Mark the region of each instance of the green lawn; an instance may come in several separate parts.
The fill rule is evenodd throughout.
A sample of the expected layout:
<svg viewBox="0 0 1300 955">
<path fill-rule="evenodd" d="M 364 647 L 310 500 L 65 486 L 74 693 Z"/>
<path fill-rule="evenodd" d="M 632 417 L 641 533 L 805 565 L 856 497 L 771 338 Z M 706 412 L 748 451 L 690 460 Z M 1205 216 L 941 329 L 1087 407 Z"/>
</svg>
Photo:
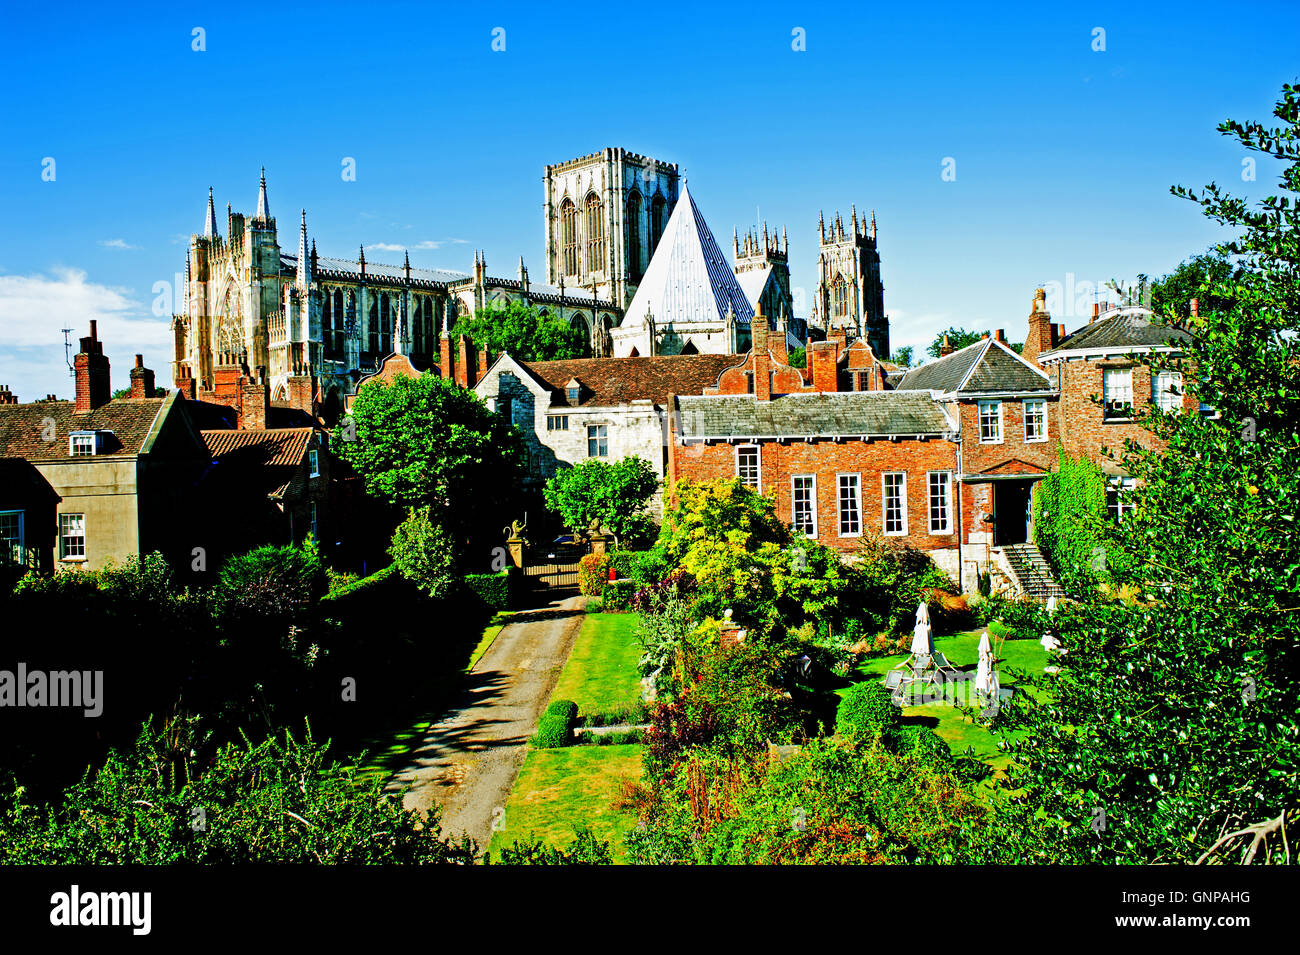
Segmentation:
<svg viewBox="0 0 1300 955">
<path fill-rule="evenodd" d="M 489 848 L 495 856 L 502 847 L 519 840 L 540 838 L 557 847 L 566 847 L 573 841 L 575 827 L 586 825 L 598 839 L 609 842 L 616 862 L 625 863 L 624 836 L 636 823 L 635 813 L 615 809 L 625 783 L 639 780 L 642 770 L 641 755 L 643 747 L 637 744 L 600 746 L 588 745 L 554 749 L 530 749 L 506 805 L 502 828 L 495 832 Z"/>
<path fill-rule="evenodd" d="M 552 694 L 552 700 L 570 700 L 578 704 L 580 715 L 604 713 L 635 706 L 641 699 L 640 677 L 637 666 L 642 650 L 636 638 L 637 614 L 598 613 L 587 616 L 569 659 Z"/>
<path fill-rule="evenodd" d="M 993 731 L 972 721 L 958 708 L 950 704 L 938 702 L 903 707 L 903 723 L 929 726 L 947 741 L 955 754 L 963 753 L 967 747 L 996 770 L 1005 770 L 1009 761 L 1007 755 L 998 748 L 998 738 L 1011 739 L 1014 735 L 1001 731 Z M 1001 686 L 1014 686 L 1017 680 L 1006 669 L 1012 666 L 1037 676 L 1050 661 L 1049 655 L 1036 640 L 1007 640 L 1000 645 L 1000 659 L 995 663 L 1000 671 Z M 935 650 L 944 654 L 953 665 L 960 669 L 978 663 L 978 645 L 982 630 L 978 629 L 935 639 Z M 857 669 L 865 677 L 878 679 L 906 658 L 906 653 L 894 656 L 869 659 Z M 995 641 L 995 653 L 999 650 Z"/>
</svg>

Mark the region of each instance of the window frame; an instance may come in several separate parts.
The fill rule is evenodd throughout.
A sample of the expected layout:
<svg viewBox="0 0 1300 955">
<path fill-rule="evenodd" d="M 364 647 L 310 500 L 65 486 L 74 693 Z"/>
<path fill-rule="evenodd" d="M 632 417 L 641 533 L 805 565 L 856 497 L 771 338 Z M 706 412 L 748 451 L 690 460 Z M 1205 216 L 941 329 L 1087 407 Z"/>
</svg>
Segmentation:
<svg viewBox="0 0 1300 955">
<path fill-rule="evenodd" d="M 890 537 L 897 537 L 908 536 L 907 490 L 907 471 L 888 471 L 881 473 L 882 531 L 883 536 Z M 901 522 L 901 530 L 889 531 L 889 514 L 888 479 L 892 477 L 899 477 L 901 481 L 898 486 L 899 494 L 898 503 Z"/>
<path fill-rule="evenodd" d="M 989 445 L 999 445 L 1004 443 L 1005 438 L 1003 408 L 1003 402 L 999 399 L 981 399 L 976 402 L 977 416 L 977 431 L 980 444 Z M 992 406 L 996 408 L 996 438 L 986 439 L 984 435 L 984 410 L 986 406 Z"/>
<path fill-rule="evenodd" d="M 308 449 L 308 455 L 309 477 L 313 478 L 321 476 L 320 467 L 320 454 L 318 449 Z"/>
<path fill-rule="evenodd" d="M 1154 372 L 1151 376 L 1151 401 L 1166 414 L 1173 414 L 1182 411 L 1184 406 L 1185 390 L 1182 372 L 1167 370 Z M 1160 380 L 1167 377 L 1177 390 L 1170 389 L 1167 393 L 1160 391 Z"/>
<path fill-rule="evenodd" d="M 569 416 L 566 414 L 547 414 L 547 424 L 546 429 L 548 432 L 555 431 L 569 431 L 568 420 Z"/>
<path fill-rule="evenodd" d="M 791 525 L 794 530 L 812 539 L 816 539 L 818 534 L 817 481 L 817 474 L 795 474 L 790 477 L 791 485 Z M 807 501 L 809 522 L 811 525 L 811 532 L 800 527 L 798 505 L 798 482 L 805 479 L 810 482 Z"/>
<path fill-rule="evenodd" d="M 16 517 L 16 537 L 0 536 L 0 541 L 12 542 L 12 546 L 16 546 L 17 552 L 15 560 L 19 567 L 26 564 L 27 550 L 25 542 L 25 511 L 20 509 L 0 510 L 0 519 L 6 518 L 12 515 Z M 7 558 L 0 556 L 0 562 Z"/>
<path fill-rule="evenodd" d="M 609 457 L 609 445 L 608 424 L 588 424 L 587 429 L 587 455 L 588 459 Z M 593 440 L 597 451 L 596 455 L 592 453 Z M 604 453 L 599 453 L 601 449 L 601 442 L 603 442 Z M 604 433 L 593 434 L 598 431 Z"/>
<path fill-rule="evenodd" d="M 953 508 L 953 472 L 949 470 L 927 472 L 927 524 L 930 536 L 949 536 L 954 533 Z M 935 530 L 935 501 L 934 478 L 943 477 L 943 487 L 944 529 Z"/>
<path fill-rule="evenodd" d="M 1045 398 L 1027 398 L 1022 401 L 1022 419 L 1024 434 L 1024 442 L 1029 443 L 1041 443 L 1049 440 L 1048 431 L 1048 425 L 1047 402 Z M 1036 436 L 1029 436 L 1030 411 L 1031 406 L 1041 410 L 1041 433 Z"/>
<path fill-rule="evenodd" d="M 1135 490 L 1136 482 L 1134 478 L 1123 476 L 1109 476 L 1106 483 L 1106 504 L 1108 516 L 1115 524 L 1122 523 L 1125 514 L 1135 513 L 1136 507 L 1136 502 L 1125 503 L 1123 499 L 1126 493 Z"/>
<path fill-rule="evenodd" d="M 762 494 L 762 459 L 761 446 L 756 444 L 745 444 L 736 446 L 734 456 L 734 462 L 735 476 L 758 493 Z M 754 481 L 752 485 L 746 478 L 742 470 L 741 456 L 743 452 L 753 452 L 754 458 Z"/>
<path fill-rule="evenodd" d="M 863 537 L 862 488 L 862 477 L 861 472 L 837 472 L 837 499 L 838 537 L 843 538 Z M 856 526 L 855 530 L 845 531 L 845 513 L 844 482 L 845 478 L 853 480 L 853 502 L 852 523 Z"/>
<path fill-rule="evenodd" d="M 87 560 L 87 533 L 85 512 L 62 512 L 58 514 L 59 526 L 59 560 L 69 562 L 83 562 Z M 75 519 L 79 521 L 80 535 L 66 533 L 65 521 L 71 521 Z M 80 554 L 70 554 L 68 550 L 67 541 L 80 539 Z"/>
<path fill-rule="evenodd" d="M 95 456 L 98 451 L 98 435 L 92 431 L 75 431 L 69 434 L 69 457 Z M 86 450 L 77 451 L 80 442 L 89 442 L 84 446 Z"/>
<path fill-rule="evenodd" d="M 1131 366 L 1122 368 L 1102 368 L 1102 390 L 1103 420 L 1110 422 L 1122 422 L 1131 421 L 1135 412 L 1134 403 L 1133 368 Z M 1107 388 L 1107 382 L 1111 377 L 1121 375 L 1126 376 L 1128 400 L 1125 407 L 1114 412 L 1110 409 L 1112 404 L 1119 404 L 1108 397 L 1112 390 Z"/>
</svg>

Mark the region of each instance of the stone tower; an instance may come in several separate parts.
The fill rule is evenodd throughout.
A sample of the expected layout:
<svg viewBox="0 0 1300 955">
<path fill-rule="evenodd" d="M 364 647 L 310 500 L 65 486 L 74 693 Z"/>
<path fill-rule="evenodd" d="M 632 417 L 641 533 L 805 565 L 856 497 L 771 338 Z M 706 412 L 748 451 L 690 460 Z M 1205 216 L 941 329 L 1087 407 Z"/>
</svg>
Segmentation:
<svg viewBox="0 0 1300 955">
<path fill-rule="evenodd" d="M 752 228 L 743 238 L 733 229 L 733 253 L 734 271 L 755 309 L 773 321 L 790 320 L 793 316 L 789 264 L 788 239 L 784 229 L 779 237 L 773 229 L 770 233 L 765 222 L 761 232 Z"/>
<path fill-rule="evenodd" d="M 627 308 L 680 195 L 678 165 L 662 162 L 615 147 L 605 150 L 545 168 L 544 185 L 547 281 L 554 286 L 589 291 L 621 308 Z"/>
<path fill-rule="evenodd" d="M 817 323 L 828 331 L 843 329 L 853 336 L 865 338 L 877 357 L 886 360 L 890 354 L 888 319 L 884 311 L 875 217 L 872 213 L 869 226 L 865 218 L 860 223 L 854 206 L 848 228 L 838 213 L 828 227 L 823 215 L 819 217 L 819 243 L 818 286 L 815 305 Z"/>
</svg>

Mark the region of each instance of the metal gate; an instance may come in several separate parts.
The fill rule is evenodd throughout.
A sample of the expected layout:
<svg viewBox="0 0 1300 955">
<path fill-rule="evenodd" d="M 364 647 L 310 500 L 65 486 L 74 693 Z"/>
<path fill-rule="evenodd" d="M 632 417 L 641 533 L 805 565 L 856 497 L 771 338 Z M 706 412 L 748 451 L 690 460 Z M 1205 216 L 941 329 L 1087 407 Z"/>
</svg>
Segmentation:
<svg viewBox="0 0 1300 955">
<path fill-rule="evenodd" d="M 525 549 L 525 574 L 532 589 L 555 594 L 577 592 L 579 584 L 579 561 L 591 550 L 588 543 L 575 541 L 569 537 L 562 537 L 547 545 L 536 546 L 531 545 Z"/>
</svg>

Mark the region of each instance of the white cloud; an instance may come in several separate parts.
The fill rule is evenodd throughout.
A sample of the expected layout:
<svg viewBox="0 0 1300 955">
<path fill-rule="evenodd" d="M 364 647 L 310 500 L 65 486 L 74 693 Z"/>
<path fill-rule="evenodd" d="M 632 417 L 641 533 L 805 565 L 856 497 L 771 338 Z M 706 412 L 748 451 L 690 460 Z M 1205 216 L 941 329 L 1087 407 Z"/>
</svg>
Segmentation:
<svg viewBox="0 0 1300 955">
<path fill-rule="evenodd" d="M 139 246 L 128 244 L 124 239 L 118 238 L 104 240 L 99 240 L 99 245 L 107 248 L 127 250 L 130 249 L 138 249 Z"/>
<path fill-rule="evenodd" d="M 370 247 L 372 250 L 393 251 L 404 251 L 407 247 L 399 244 L 381 243 L 372 243 Z"/>
<path fill-rule="evenodd" d="M 437 250 L 446 245 L 459 245 L 468 244 L 468 239 L 450 238 L 441 240 L 423 240 L 411 245 L 388 243 L 374 243 L 366 247 L 384 251 L 431 250 Z"/>
<path fill-rule="evenodd" d="M 25 401 L 53 392 L 66 396 L 70 388 L 64 352 L 64 328 L 71 329 L 68 336 L 76 350 L 78 338 L 88 334 L 89 320 L 96 320 L 98 335 L 114 369 L 114 379 L 124 376 L 137 352 L 146 354 L 146 363 L 165 374 L 168 366 L 156 364 L 170 359 L 171 334 L 168 321 L 151 316 L 147 306 L 133 298 L 131 290 L 88 281 L 86 271 L 70 268 L 55 268 L 50 274 L 0 275 L 0 383 L 7 384 Z"/>
</svg>

